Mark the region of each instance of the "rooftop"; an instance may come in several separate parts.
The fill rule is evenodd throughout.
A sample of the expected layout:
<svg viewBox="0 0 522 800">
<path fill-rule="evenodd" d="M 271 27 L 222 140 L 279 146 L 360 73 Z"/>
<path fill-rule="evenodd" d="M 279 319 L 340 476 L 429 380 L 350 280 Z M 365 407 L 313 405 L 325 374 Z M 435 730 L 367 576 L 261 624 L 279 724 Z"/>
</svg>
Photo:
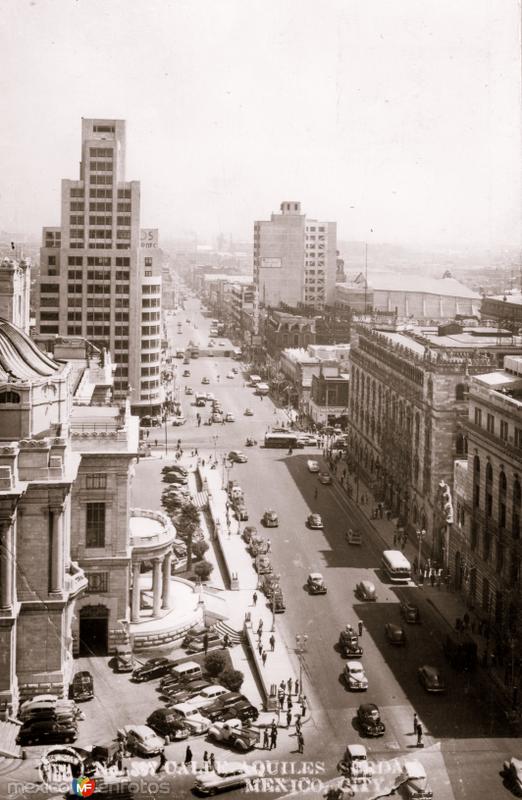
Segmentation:
<svg viewBox="0 0 522 800">
<path fill-rule="evenodd" d="M 421 275 L 382 271 L 384 272 L 372 272 L 368 277 L 368 287 L 376 291 L 393 291 L 430 294 L 480 300 L 481 296 L 454 278 L 435 278 Z M 360 276 L 351 276 L 351 280 L 339 285 L 358 288 L 361 284 Z"/>
<path fill-rule="evenodd" d="M 0 319 L 0 381 L 33 381 L 48 378 L 59 373 L 62 367 L 51 358 L 40 350 L 30 338 L 22 331 L 4 319 Z"/>
</svg>

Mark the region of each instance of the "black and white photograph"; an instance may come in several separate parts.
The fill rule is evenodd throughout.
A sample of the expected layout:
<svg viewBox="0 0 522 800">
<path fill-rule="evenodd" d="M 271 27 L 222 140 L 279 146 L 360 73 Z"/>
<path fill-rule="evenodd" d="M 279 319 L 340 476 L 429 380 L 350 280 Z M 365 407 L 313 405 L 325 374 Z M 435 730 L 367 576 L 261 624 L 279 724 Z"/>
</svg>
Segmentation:
<svg viewBox="0 0 522 800">
<path fill-rule="evenodd" d="M 0 130 L 0 800 L 178 800 L 219 795 L 235 800 L 509 800 L 522 792 L 522 0 L 41 0 L 1 0 Z"/>
</svg>

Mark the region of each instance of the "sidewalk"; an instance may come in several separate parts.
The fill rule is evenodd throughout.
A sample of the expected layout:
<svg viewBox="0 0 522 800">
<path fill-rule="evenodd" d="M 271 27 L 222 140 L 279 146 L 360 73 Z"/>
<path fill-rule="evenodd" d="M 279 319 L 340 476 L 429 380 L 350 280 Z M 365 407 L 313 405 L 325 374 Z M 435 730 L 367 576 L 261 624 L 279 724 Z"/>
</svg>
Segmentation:
<svg viewBox="0 0 522 800">
<path fill-rule="evenodd" d="M 455 631 L 455 622 L 467 615 L 472 618 L 472 624 L 466 632 L 476 641 L 480 661 L 487 648 L 486 637 L 476 632 L 475 626 L 479 627 L 478 622 L 462 597 L 445 584 L 432 582 L 419 574 L 416 578 L 418 587 L 422 590 L 427 601 L 451 629 Z M 362 514 L 379 535 L 386 549 L 399 549 L 394 540 L 398 519 L 372 519 L 372 510 L 378 505 L 371 491 L 361 479 L 359 483 L 359 497 L 366 496 L 365 504 L 358 503 L 345 491 L 350 479 L 349 473 L 345 479 L 343 475 L 347 464 L 341 460 L 334 464 L 332 471 L 347 500 L 358 512 Z M 488 686 L 493 682 L 497 694 L 506 710 L 512 708 L 512 688 L 504 682 L 505 668 L 499 665 L 494 667 L 490 666 L 486 667 L 480 666 L 477 672 L 484 680 L 487 676 Z M 402 551 L 412 564 L 418 563 L 418 543 L 408 539 Z"/>
</svg>

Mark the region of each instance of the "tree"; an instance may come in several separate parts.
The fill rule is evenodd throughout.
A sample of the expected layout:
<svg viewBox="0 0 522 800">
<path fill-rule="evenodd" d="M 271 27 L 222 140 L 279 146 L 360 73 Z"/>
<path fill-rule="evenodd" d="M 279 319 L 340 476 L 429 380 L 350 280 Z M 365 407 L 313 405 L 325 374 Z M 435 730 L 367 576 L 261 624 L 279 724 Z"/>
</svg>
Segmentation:
<svg viewBox="0 0 522 800">
<path fill-rule="evenodd" d="M 196 560 L 199 561 L 203 558 L 209 547 L 208 543 L 203 540 L 197 541 L 193 544 L 192 549 L 193 554 Z"/>
<path fill-rule="evenodd" d="M 195 531 L 199 528 L 200 520 L 200 513 L 196 505 L 192 502 L 184 503 L 176 517 L 176 526 L 181 537 L 186 541 L 187 547 L 187 570 L 190 570 L 192 566 L 192 538 Z"/>
<path fill-rule="evenodd" d="M 233 692 L 239 692 L 244 680 L 244 675 L 242 671 L 228 667 L 221 672 L 219 677 L 221 684 L 229 689 Z"/>
<path fill-rule="evenodd" d="M 203 560 L 197 562 L 194 567 L 194 573 L 204 582 L 209 579 L 210 575 L 214 568 L 213 564 L 203 559 Z M 187 548 L 187 569 L 188 567 L 188 546 Z"/>
<path fill-rule="evenodd" d="M 220 650 L 209 652 L 205 658 L 204 663 L 205 669 L 212 677 L 216 677 L 222 673 L 227 663 L 227 654 Z"/>
</svg>

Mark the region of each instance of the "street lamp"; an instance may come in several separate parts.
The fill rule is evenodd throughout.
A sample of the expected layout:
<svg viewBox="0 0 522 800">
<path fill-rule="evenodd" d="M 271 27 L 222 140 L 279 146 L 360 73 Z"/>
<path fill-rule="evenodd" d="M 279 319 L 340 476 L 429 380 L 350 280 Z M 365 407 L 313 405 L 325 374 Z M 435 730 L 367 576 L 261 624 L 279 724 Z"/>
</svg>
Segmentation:
<svg viewBox="0 0 522 800">
<path fill-rule="evenodd" d="M 417 529 L 416 533 L 419 545 L 418 548 L 418 566 L 419 576 L 421 573 L 421 556 L 422 542 L 426 534 L 426 529 Z"/>
<path fill-rule="evenodd" d="M 303 682 L 302 683 L 303 666 L 303 662 L 304 654 L 306 651 L 306 647 L 308 639 L 308 634 L 296 634 L 295 638 L 296 642 L 296 653 L 298 654 L 299 662 L 299 698 L 303 697 L 302 696 Z"/>
<path fill-rule="evenodd" d="M 230 469 L 233 467 L 234 462 L 230 461 L 226 456 L 223 456 L 223 489 L 228 491 Z M 225 480 L 226 477 L 226 482 Z"/>
</svg>

